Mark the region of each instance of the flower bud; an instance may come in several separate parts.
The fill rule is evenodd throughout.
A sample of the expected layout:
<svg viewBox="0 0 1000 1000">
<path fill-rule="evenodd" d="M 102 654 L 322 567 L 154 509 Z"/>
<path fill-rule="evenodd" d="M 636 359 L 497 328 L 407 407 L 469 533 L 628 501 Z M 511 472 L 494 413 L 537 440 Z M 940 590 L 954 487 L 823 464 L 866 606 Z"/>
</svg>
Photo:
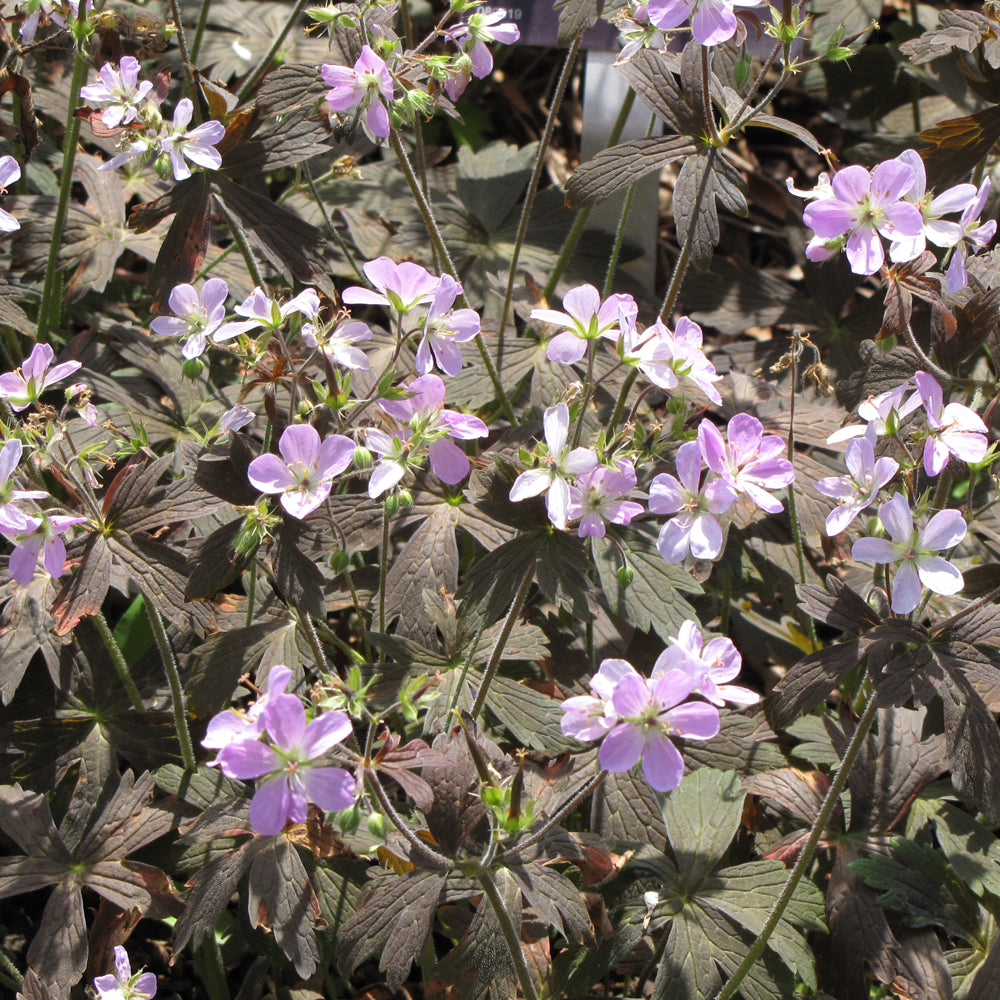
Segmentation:
<svg viewBox="0 0 1000 1000">
<path fill-rule="evenodd" d="M 385 840 L 388 829 L 386 818 L 383 814 L 375 812 L 368 816 L 367 821 L 367 826 L 370 833 L 375 837 Z"/>
<path fill-rule="evenodd" d="M 189 358 L 184 361 L 182 368 L 183 377 L 193 380 L 198 378 L 201 374 L 205 367 L 204 362 L 198 358 Z"/>
<path fill-rule="evenodd" d="M 631 566 L 626 565 L 619 568 L 616 574 L 619 585 L 624 589 L 629 587 L 633 582 L 635 574 Z"/>
<path fill-rule="evenodd" d="M 358 445 L 355 449 L 353 459 L 354 467 L 359 470 L 363 470 L 371 468 L 374 463 L 372 452 L 366 447 L 362 445 Z"/>
<path fill-rule="evenodd" d="M 332 554 L 330 558 L 330 568 L 339 573 L 344 571 L 349 564 L 349 553 L 341 548 Z"/>
</svg>

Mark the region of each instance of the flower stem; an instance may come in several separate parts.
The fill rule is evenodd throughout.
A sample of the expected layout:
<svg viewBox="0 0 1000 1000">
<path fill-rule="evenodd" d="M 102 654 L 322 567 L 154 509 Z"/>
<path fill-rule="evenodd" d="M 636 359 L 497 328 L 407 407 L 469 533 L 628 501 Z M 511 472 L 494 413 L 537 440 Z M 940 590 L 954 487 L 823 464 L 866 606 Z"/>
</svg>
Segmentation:
<svg viewBox="0 0 1000 1000">
<path fill-rule="evenodd" d="M 677 259 L 659 314 L 660 318 L 664 323 L 668 323 L 689 263 L 691 237 L 693 233 L 694 220 L 690 231 Z M 700 187 L 692 219 L 695 219 L 700 208 L 704 188 Z"/>
<path fill-rule="evenodd" d="M 24 977 L 2 947 L 0 947 L 0 967 L 14 982 L 16 987 L 19 989 L 24 985 Z"/>
<path fill-rule="evenodd" d="M 245 232 L 240 224 L 232 215 L 220 197 L 216 197 L 216 203 L 243 257 L 251 277 L 257 286 L 263 288 L 264 282 L 262 275 Z"/>
<path fill-rule="evenodd" d="M 89 62 L 84 50 L 84 42 L 81 38 L 77 43 L 70 86 L 58 201 L 54 218 L 38 319 L 37 342 L 46 342 L 50 329 L 58 323 L 61 307 L 61 273 L 59 267 L 59 256 L 70 204 L 74 169 L 81 119 L 75 116 L 80 90 L 86 78 Z M 77 24 L 82 25 L 86 19 L 87 3 L 80 3 L 78 10 Z"/>
<path fill-rule="evenodd" d="M 584 421 L 593 390 L 593 372 L 596 349 L 595 340 L 588 340 L 587 345 L 587 371 L 584 384 L 585 388 L 580 413 L 574 431 L 572 447 L 576 448 L 580 443 Z"/>
<path fill-rule="evenodd" d="M 328 673 L 328 662 L 319 639 L 316 629 L 308 612 L 297 608 L 298 612 L 297 618 L 305 633 L 318 670 L 321 676 Z"/>
<path fill-rule="evenodd" d="M 159 613 L 146 594 L 142 595 L 151 627 L 164 664 L 165 670 L 170 688 L 176 729 L 185 769 L 189 771 L 195 770 L 196 764 L 190 732 L 188 727 L 182 687 L 180 681 L 178 666 L 161 618 Z"/>
<path fill-rule="evenodd" d="M 196 124 L 201 120 L 201 109 L 198 89 L 194 74 L 194 69 L 184 30 L 182 14 L 178 0 L 170 0 L 172 14 L 177 30 L 176 36 L 185 75 L 185 92 L 192 101 L 194 108 L 193 113 Z"/>
<path fill-rule="evenodd" d="M 763 927 L 743 960 L 716 996 L 714 1000 L 731 1000 L 753 966 L 762 954 L 771 935 L 778 925 L 798 885 L 810 864 L 818 844 L 826 829 L 834 809 L 838 802 L 851 770 L 877 715 L 878 701 L 876 692 L 872 689 L 864 711 L 845 752 L 841 765 L 832 782 L 802 850 L 769 914 Z"/>
<path fill-rule="evenodd" d="M 535 575 L 535 565 L 533 561 L 529 566 L 516 593 L 493 649 L 482 679 L 481 684 L 471 711 L 472 719 L 477 719 L 484 706 L 488 692 L 499 665 L 506 644 L 521 614 Z"/>
<path fill-rule="evenodd" d="M 379 601 L 379 631 L 384 634 L 386 625 L 385 605 L 388 564 L 390 513 L 387 505 L 383 503 L 383 513 L 382 536 L 380 554 Z"/>
<path fill-rule="evenodd" d="M 213 930 L 205 936 L 199 949 L 195 954 L 195 965 L 209 1000 L 231 1000 L 226 980 L 225 968 L 219 946 Z"/>
<path fill-rule="evenodd" d="M 521 945 L 519 936 L 504 905 L 492 871 L 487 868 L 478 873 L 478 879 L 494 911 L 504 936 L 511 959 L 515 967 L 523 995 L 528 1000 L 539 1000 Z"/>
<path fill-rule="evenodd" d="M 290 31 L 297 21 L 308 0 L 297 0 L 295 6 L 279 32 L 275 37 L 270 47 L 261 60 L 244 82 L 237 93 L 237 104 L 243 103 L 267 70 Z"/>
<path fill-rule="evenodd" d="M 411 846 L 423 856 L 444 868 L 449 869 L 454 867 L 453 860 L 436 851 L 432 847 L 417 836 L 399 815 L 386 793 L 374 769 L 365 766 L 364 774 L 380 805 L 395 827 Z"/>
<path fill-rule="evenodd" d="M 209 11 L 211 6 L 212 0 L 202 0 L 199 16 L 195 32 L 190 51 L 190 56 L 192 65 L 196 64 L 207 23 Z"/>
<path fill-rule="evenodd" d="M 517 265 L 521 248 L 524 242 L 533 204 L 545 162 L 545 156 L 553 135 L 557 116 L 580 48 L 583 33 L 577 35 L 567 53 L 555 90 L 549 110 L 543 135 L 540 141 L 532 174 L 526 193 L 509 267 L 508 282 L 499 322 L 497 338 L 497 370 L 502 370 L 504 350 L 504 336 L 510 310 L 517 273 Z"/>
<path fill-rule="evenodd" d="M 124 689 L 134 709 L 140 712 L 145 710 L 141 695 L 130 674 L 127 662 L 113 632 L 109 626 L 105 617 L 101 611 L 97 611 L 92 617 L 93 624 L 109 652 L 112 662 Z"/>
<path fill-rule="evenodd" d="M 624 410 L 627 400 L 628 395 L 638 376 L 638 368 L 632 368 L 629 372 L 624 381 L 614 410 L 609 421 L 607 432 L 607 439 L 611 439 Z"/>
</svg>

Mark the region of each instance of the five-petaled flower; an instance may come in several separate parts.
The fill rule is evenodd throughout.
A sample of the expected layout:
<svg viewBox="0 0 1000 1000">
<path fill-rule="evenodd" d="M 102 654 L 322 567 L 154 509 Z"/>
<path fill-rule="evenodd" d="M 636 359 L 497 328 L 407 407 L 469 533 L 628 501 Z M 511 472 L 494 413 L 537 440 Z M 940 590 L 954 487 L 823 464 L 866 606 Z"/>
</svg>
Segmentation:
<svg viewBox="0 0 1000 1000">
<path fill-rule="evenodd" d="M 150 81 L 139 82 L 138 77 L 141 66 L 134 56 L 122 56 L 117 69 L 110 63 L 105 63 L 98 72 L 99 82 L 82 87 L 80 91 L 81 98 L 89 104 L 102 108 L 101 121 L 107 128 L 112 129 L 129 124 L 137 118 L 141 107 L 154 87 Z"/>
<path fill-rule="evenodd" d="M 256 323 L 245 321 L 226 322 L 225 302 L 228 295 L 228 287 L 224 279 L 210 278 L 205 282 L 200 293 L 191 284 L 183 283 L 172 288 L 168 298 L 168 304 L 175 316 L 154 317 L 150 325 L 154 333 L 163 336 L 184 338 L 181 350 L 182 356 L 187 359 L 196 358 L 203 354 L 209 340 L 215 343 L 222 343 L 256 327 Z"/>
<path fill-rule="evenodd" d="M 721 707 L 727 702 L 743 705 L 757 704 L 761 697 L 752 690 L 728 683 L 739 675 L 742 665 L 742 657 L 732 640 L 721 636 L 706 641 L 695 620 L 686 620 L 680 627 L 676 640 L 656 660 L 652 672 L 653 680 L 675 668 L 686 671 L 694 678 L 693 693 L 700 695 L 713 704 Z"/>
<path fill-rule="evenodd" d="M 222 156 L 214 147 L 225 137 L 225 127 L 217 120 L 206 121 L 192 129 L 188 128 L 193 116 L 193 102 L 187 98 L 182 98 L 175 108 L 172 126 L 160 142 L 161 149 L 169 154 L 175 180 L 179 181 L 191 177 L 191 171 L 185 160 L 214 171 L 221 166 Z"/>
<path fill-rule="evenodd" d="M 923 464 L 928 475 L 937 476 L 947 465 L 950 454 L 963 461 L 975 463 L 983 461 L 988 449 L 987 426 L 975 411 L 960 403 L 944 404 L 942 388 L 933 375 L 919 370 L 914 377 L 927 417 L 929 429 L 923 452 Z"/>
<path fill-rule="evenodd" d="M 529 318 L 565 328 L 548 342 L 547 357 L 556 363 L 572 364 L 580 360 L 585 354 L 588 342 L 612 333 L 617 341 L 623 316 L 634 321 L 637 308 L 632 296 L 620 293 L 611 295 L 602 302 L 598 291 L 593 285 L 583 284 L 568 291 L 562 300 L 566 312 L 544 308 L 532 310 Z"/>
<path fill-rule="evenodd" d="M 52 366 L 55 356 L 52 347 L 47 344 L 36 344 L 28 357 L 18 370 L 0 375 L 0 399 L 6 399 L 12 410 L 19 412 L 36 402 L 47 388 L 69 376 L 81 368 L 81 362 L 69 361 Z"/>
<path fill-rule="evenodd" d="M 99 1000 L 148 1000 L 156 995 L 157 983 L 155 974 L 147 972 L 132 973 L 129 957 L 124 946 L 114 946 L 115 973 L 96 977 L 93 982 L 94 989 Z"/>
<path fill-rule="evenodd" d="M 759 6 L 765 0 L 648 0 L 648 18 L 657 27 L 663 30 L 677 28 L 690 18 L 692 33 L 696 41 L 705 46 L 721 45 L 737 34 L 739 25 L 734 8 Z"/>
<path fill-rule="evenodd" d="M 394 95 L 394 85 L 392 77 L 384 61 L 367 44 L 362 47 L 361 52 L 353 67 L 330 64 L 321 65 L 322 80 L 331 88 L 326 95 L 327 102 L 334 111 L 346 111 L 360 105 L 363 113 L 364 128 L 373 139 L 389 137 L 390 131 L 390 121 L 387 107 L 382 101 L 392 102 Z"/>
<path fill-rule="evenodd" d="M 953 595 L 964 589 L 964 577 L 951 562 L 933 553 L 952 549 L 966 536 L 967 526 L 959 511 L 952 509 L 942 510 L 933 515 L 922 530 L 915 528 L 908 498 L 902 493 L 897 493 L 879 507 L 879 519 L 891 538 L 864 537 L 854 543 L 851 556 L 855 561 L 880 564 L 900 563 L 892 578 L 891 608 L 894 613 L 907 614 L 915 609 L 920 602 L 922 586 L 938 594 Z"/>
<path fill-rule="evenodd" d="M 418 306 L 431 302 L 438 288 L 439 280 L 419 265 L 409 262 L 397 263 L 384 256 L 363 264 L 362 271 L 376 291 L 359 286 L 351 286 L 344 290 L 341 300 L 346 304 L 381 305 L 403 314 Z"/>
<path fill-rule="evenodd" d="M 349 466 L 353 458 L 355 447 L 354 442 L 346 436 L 334 434 L 322 439 L 314 427 L 308 424 L 297 424 L 286 427 L 278 443 L 280 458 L 272 453 L 263 454 L 250 462 L 247 471 L 248 478 L 252 485 L 264 493 L 279 494 L 282 507 L 293 517 L 301 519 L 316 510 L 329 496 L 334 478 Z"/>
</svg>

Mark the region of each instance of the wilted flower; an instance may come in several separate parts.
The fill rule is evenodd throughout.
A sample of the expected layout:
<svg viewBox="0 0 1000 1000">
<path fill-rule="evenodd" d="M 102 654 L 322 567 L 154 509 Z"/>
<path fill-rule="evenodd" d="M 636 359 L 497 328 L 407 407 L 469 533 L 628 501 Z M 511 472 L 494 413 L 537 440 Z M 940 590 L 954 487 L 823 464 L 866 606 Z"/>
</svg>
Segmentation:
<svg viewBox="0 0 1000 1000">
<path fill-rule="evenodd" d="M 219 422 L 218 429 L 221 434 L 239 430 L 253 421 L 255 416 L 254 412 L 238 402 L 232 408 L 225 412 Z"/>
<path fill-rule="evenodd" d="M 68 12 L 74 19 L 78 15 L 79 0 L 23 0 L 15 6 L 27 12 L 27 16 L 22 24 L 19 32 L 21 39 L 25 44 L 29 44 L 33 41 L 39 25 L 41 14 L 44 13 L 51 22 L 63 28 L 67 27 L 67 22 L 64 12 Z M 93 0 L 87 0 L 86 10 L 92 9 Z"/>
<path fill-rule="evenodd" d="M 191 177 L 191 171 L 184 159 L 211 170 L 217 170 L 222 164 L 221 154 L 213 147 L 225 137 L 225 128 L 218 120 L 210 120 L 188 130 L 193 114 L 193 104 L 189 98 L 181 98 L 175 109 L 172 127 L 159 142 L 160 148 L 170 156 L 174 179 L 178 181 Z"/>
<path fill-rule="evenodd" d="M 105 63 L 98 72 L 99 82 L 80 88 L 80 97 L 89 104 L 104 108 L 100 119 L 106 127 L 111 129 L 128 124 L 137 118 L 140 107 L 154 86 L 150 81 L 138 82 L 138 75 L 141 67 L 139 61 L 131 56 L 122 56 L 117 70 L 111 63 Z"/>
<path fill-rule="evenodd" d="M 319 507 L 330 494 L 333 479 L 350 465 L 354 453 L 355 443 L 346 436 L 334 434 L 322 439 L 314 427 L 308 424 L 297 424 L 286 427 L 280 438 L 278 446 L 281 458 L 272 453 L 261 455 L 250 462 L 247 471 L 248 479 L 255 488 L 267 494 L 280 494 L 280 503 L 292 517 L 302 519 Z"/>
<path fill-rule="evenodd" d="M 883 564 L 901 563 L 892 578 L 891 608 L 894 613 L 906 614 L 914 610 L 920 602 L 922 586 L 941 595 L 955 595 L 964 588 L 964 579 L 960 571 L 949 561 L 932 553 L 951 549 L 965 537 L 967 530 L 965 521 L 957 510 L 947 509 L 934 514 L 922 530 L 914 528 L 909 501 L 904 493 L 896 493 L 879 508 L 879 519 L 892 539 L 868 537 L 857 540 L 852 549 L 852 558 L 859 562 Z"/>
<path fill-rule="evenodd" d="M 975 411 L 961 403 L 943 403 L 942 387 L 931 374 L 921 371 L 915 373 L 914 378 L 926 412 L 929 428 L 929 435 L 926 440 L 923 453 L 924 468 L 928 475 L 936 476 L 947 466 L 949 453 L 962 461 L 975 463 L 983 460 L 988 449 L 988 427 Z"/>
<path fill-rule="evenodd" d="M 148 972 L 132 973 L 129 957 L 124 947 L 115 945 L 114 950 L 115 974 L 94 977 L 93 985 L 99 1000 L 146 1000 L 155 996 L 157 989 L 156 975 Z"/>
<path fill-rule="evenodd" d="M 637 309 L 633 297 L 625 294 L 613 294 L 602 302 L 598 291 L 593 285 L 583 284 L 568 291 L 562 300 L 566 312 L 548 309 L 532 309 L 529 318 L 565 328 L 564 332 L 556 334 L 549 342 L 547 348 L 547 357 L 556 363 L 572 364 L 580 360 L 585 354 L 588 341 L 614 333 L 617 340 L 622 315 L 629 316 L 634 319 Z"/>
<path fill-rule="evenodd" d="M 742 657 L 733 642 L 727 637 L 715 637 L 706 643 L 697 623 L 688 619 L 681 625 L 675 643 L 662 652 L 654 664 L 652 672 L 653 680 L 674 669 L 685 670 L 694 680 L 693 693 L 701 695 L 714 705 L 721 706 L 728 702 L 743 705 L 756 704 L 760 699 L 759 695 L 749 689 L 728 683 L 739 675 L 742 664 Z"/>
<path fill-rule="evenodd" d="M 0 158 L 0 197 L 8 192 L 8 188 L 21 177 L 20 166 L 13 156 L 5 155 Z M 0 208 L 0 231 L 13 232 L 20 229 L 20 224 L 16 218 L 4 209 Z"/>
<path fill-rule="evenodd" d="M 390 102 L 394 99 L 394 82 L 385 63 L 366 43 L 353 67 L 329 64 L 321 65 L 321 76 L 330 89 L 325 98 L 333 111 L 346 111 L 361 105 L 365 130 L 374 138 L 387 138 L 390 133 L 390 123 L 388 111 L 382 100 Z"/>
<path fill-rule="evenodd" d="M 496 41 L 505 44 L 512 44 L 520 39 L 520 32 L 515 23 L 503 21 L 508 12 L 503 9 L 482 13 L 473 13 L 469 15 L 468 21 L 447 31 L 447 36 L 464 48 L 469 56 L 472 75 L 479 79 L 486 77 L 493 69 L 493 57 L 486 43 Z"/>
<path fill-rule="evenodd" d="M 55 356 L 52 347 L 47 344 L 36 344 L 28 357 L 18 370 L 0 375 L 0 397 L 7 400 L 12 410 L 19 412 L 38 400 L 45 390 L 72 374 L 81 368 L 81 362 L 69 361 L 52 366 Z"/>
<path fill-rule="evenodd" d="M 196 358 L 203 354 L 209 340 L 215 343 L 221 343 L 253 328 L 258 324 L 242 321 L 226 322 L 225 302 L 228 295 L 228 287 L 224 279 L 210 278 L 205 282 L 200 293 L 190 284 L 182 283 L 172 289 L 168 298 L 168 304 L 175 316 L 154 317 L 150 325 L 153 332 L 163 336 L 185 338 L 180 351 L 185 359 Z"/>
<path fill-rule="evenodd" d="M 430 302 L 437 290 L 440 279 L 429 274 L 422 266 L 409 262 L 397 263 L 384 256 L 362 265 L 362 271 L 377 291 L 357 286 L 348 287 L 342 294 L 343 302 L 349 304 L 383 305 L 392 310 L 405 314 L 415 307 Z"/>
</svg>

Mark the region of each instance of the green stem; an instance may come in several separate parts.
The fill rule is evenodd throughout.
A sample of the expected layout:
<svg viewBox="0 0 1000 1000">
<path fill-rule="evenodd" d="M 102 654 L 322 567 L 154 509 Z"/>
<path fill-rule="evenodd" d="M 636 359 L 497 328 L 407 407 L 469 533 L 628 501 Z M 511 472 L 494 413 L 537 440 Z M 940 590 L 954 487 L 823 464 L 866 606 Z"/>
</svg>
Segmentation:
<svg viewBox="0 0 1000 1000">
<path fill-rule="evenodd" d="M 863 714 L 845 752 L 843 760 L 832 782 L 802 850 L 769 914 L 765 923 L 746 955 L 729 980 L 718 993 L 714 1000 L 731 1000 L 753 966 L 762 954 L 771 935 L 777 927 L 802 878 L 810 864 L 819 842 L 826 830 L 833 812 L 840 798 L 851 770 L 877 715 L 878 699 L 874 689 L 870 694 Z"/>
<path fill-rule="evenodd" d="M 101 611 L 97 611 L 92 617 L 92 622 L 110 654 L 114 667 L 134 709 L 140 712 L 145 710 L 141 695 L 130 674 L 128 665 L 121 649 L 105 617 Z"/>
<path fill-rule="evenodd" d="M 580 48 L 583 33 L 577 35 L 568 51 L 554 92 L 543 135 L 540 141 L 533 171 L 526 193 L 509 268 L 508 281 L 497 334 L 497 370 L 502 370 L 504 349 L 504 335 L 510 311 L 517 271 L 517 264 L 521 248 L 524 242 L 535 196 L 545 163 L 545 154 L 551 142 L 558 113 Z"/>
<path fill-rule="evenodd" d="M 14 982 L 19 990 L 24 984 L 24 977 L 2 947 L 0 947 L 0 966 L 4 971 Z"/>
<path fill-rule="evenodd" d="M 495 913 L 505 939 L 511 959 L 514 964 L 524 997 L 528 1000 L 539 1000 L 521 945 L 519 937 L 505 908 L 492 872 L 488 868 L 478 873 L 478 879 Z"/>
<path fill-rule="evenodd" d="M 199 16 L 190 52 L 190 57 L 193 65 L 197 63 L 198 56 L 206 27 L 212 0 L 202 0 Z"/>
<path fill-rule="evenodd" d="M 365 276 L 356 261 L 352 252 L 330 216 L 324 201 L 320 194 L 307 164 L 302 164 L 302 170 L 313 198 L 319 208 L 332 237 L 345 257 L 349 265 L 353 270 L 360 281 L 366 281 Z"/>
<path fill-rule="evenodd" d="M 375 771 L 370 767 L 364 767 L 364 773 L 365 777 L 376 796 L 382 809 L 399 832 L 418 853 L 445 869 L 454 868 L 453 860 L 436 851 L 428 844 L 417 836 L 399 815 L 387 795 Z"/>
<path fill-rule="evenodd" d="M 587 371 L 585 381 L 585 390 L 579 416 L 574 430 L 573 441 L 573 448 L 579 446 L 588 405 L 592 394 L 593 378 L 593 371 L 596 349 L 595 340 L 588 340 L 587 345 Z"/>
<path fill-rule="evenodd" d="M 506 644 L 521 614 L 535 575 L 535 566 L 533 561 L 525 573 L 502 627 L 484 673 L 481 684 L 471 711 L 472 718 L 477 719 L 484 706 L 487 694 L 497 670 Z"/>
<path fill-rule="evenodd" d="M 385 604 L 388 567 L 389 535 L 390 516 L 387 504 L 383 504 L 383 513 L 382 536 L 380 554 L 379 603 L 379 631 L 384 634 L 386 625 Z"/>
<path fill-rule="evenodd" d="M 314 625 L 308 612 L 299 610 L 298 619 L 305 633 L 318 670 L 321 676 L 328 673 L 328 662 Z"/>
<path fill-rule="evenodd" d="M 679 293 L 681 285 L 689 263 L 691 238 L 693 234 L 694 222 L 692 221 L 691 229 L 677 259 L 659 314 L 660 318 L 664 323 L 668 323 Z M 700 203 L 702 199 L 702 189 L 700 189 L 696 205 L 693 220 L 700 208 Z"/>
<path fill-rule="evenodd" d="M 146 594 L 142 594 L 148 617 L 164 666 L 170 688 L 176 729 L 185 769 L 189 771 L 195 770 L 196 762 L 186 715 L 183 693 L 176 660 L 159 613 Z"/>
<path fill-rule="evenodd" d="M 245 232 L 240 224 L 231 214 L 221 198 L 216 197 L 216 203 L 243 257 L 251 277 L 257 286 L 263 288 L 264 282 L 262 275 Z"/>
<path fill-rule="evenodd" d="M 201 118 L 201 110 L 198 89 L 194 75 L 194 69 L 184 30 L 182 15 L 178 0 L 170 0 L 172 14 L 177 30 L 176 36 L 185 75 L 185 92 L 194 104 L 194 116 L 195 124 L 198 124 Z"/>
<path fill-rule="evenodd" d="M 265 55 L 244 82 L 237 93 L 237 103 L 242 104 L 267 70 L 278 51 L 306 5 L 307 0 L 297 0 L 296 4 L 282 28 L 276 36 Z"/>
<path fill-rule="evenodd" d="M 58 202 L 54 219 L 38 318 L 37 341 L 46 342 L 50 329 L 58 323 L 61 306 L 61 273 L 59 267 L 59 254 L 69 210 L 77 145 L 81 121 L 74 113 L 79 102 L 79 92 L 86 78 L 89 62 L 84 50 L 84 41 L 77 41 L 77 46 L 70 86 Z M 87 3 L 79 4 L 77 25 L 85 23 Z"/>
<path fill-rule="evenodd" d="M 249 571 L 249 578 L 247 590 L 247 596 L 248 600 L 245 627 L 250 628 L 253 623 L 257 573 L 257 560 L 255 555 Z"/>
<path fill-rule="evenodd" d="M 547 282 L 543 290 L 543 296 L 547 301 L 554 293 L 558 282 L 571 259 L 595 203 L 591 203 L 579 210 L 576 216 Z M 630 87 L 624 99 L 618 116 L 607 141 L 606 148 L 610 148 L 618 143 L 635 101 L 635 91 Z"/>
<path fill-rule="evenodd" d="M 621 417 L 627 402 L 628 395 L 637 378 L 639 372 L 637 368 L 632 368 L 629 372 L 624 381 L 608 425 L 607 438 L 610 441 Z"/>
<path fill-rule="evenodd" d="M 231 1000 L 226 979 L 225 968 L 218 943 L 213 932 L 209 932 L 205 937 L 196 956 L 197 969 L 209 1000 Z"/>
</svg>

